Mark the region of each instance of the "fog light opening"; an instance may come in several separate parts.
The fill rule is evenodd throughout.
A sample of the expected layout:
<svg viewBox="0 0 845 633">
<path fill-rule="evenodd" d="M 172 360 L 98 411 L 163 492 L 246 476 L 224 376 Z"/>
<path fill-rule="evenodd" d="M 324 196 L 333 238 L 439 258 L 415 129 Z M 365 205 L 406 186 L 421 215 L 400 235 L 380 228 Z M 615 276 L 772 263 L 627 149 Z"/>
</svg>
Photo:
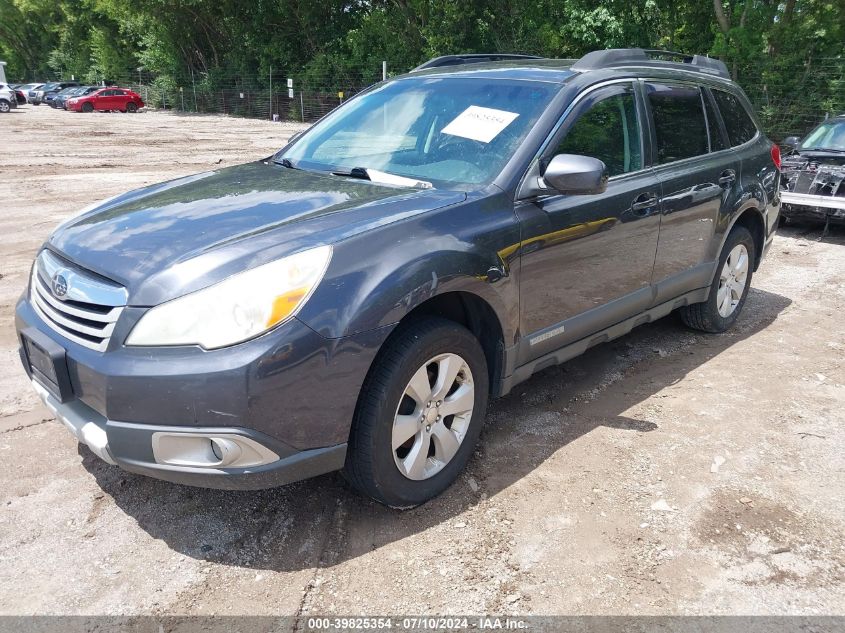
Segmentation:
<svg viewBox="0 0 845 633">
<path fill-rule="evenodd" d="M 268 464 L 278 460 L 279 456 L 274 452 L 251 438 L 239 435 L 219 435 L 215 433 L 165 431 L 154 433 L 152 437 L 153 455 L 157 463 L 171 466 L 191 468 L 241 468 L 258 466 Z"/>
</svg>

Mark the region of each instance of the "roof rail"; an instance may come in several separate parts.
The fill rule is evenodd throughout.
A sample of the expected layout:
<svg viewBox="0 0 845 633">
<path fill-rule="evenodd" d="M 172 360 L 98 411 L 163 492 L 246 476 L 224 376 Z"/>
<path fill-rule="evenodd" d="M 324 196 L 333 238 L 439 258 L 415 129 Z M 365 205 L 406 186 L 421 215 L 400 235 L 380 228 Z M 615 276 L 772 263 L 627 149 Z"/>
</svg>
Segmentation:
<svg viewBox="0 0 845 633">
<path fill-rule="evenodd" d="M 629 49 L 610 49 L 590 52 L 579 59 L 571 68 L 576 71 L 594 70 L 605 68 L 623 66 L 646 66 L 683 68 L 726 78 L 730 78 L 727 66 L 720 60 L 701 55 L 688 55 L 683 53 L 653 49 L 631 48 Z"/>
<path fill-rule="evenodd" d="M 477 54 L 467 54 L 447 55 L 434 58 L 414 68 L 411 72 L 432 68 L 484 62 L 516 60 L 531 59 L 544 59 L 541 57 L 521 54 L 499 53 L 481 53 Z"/>
</svg>

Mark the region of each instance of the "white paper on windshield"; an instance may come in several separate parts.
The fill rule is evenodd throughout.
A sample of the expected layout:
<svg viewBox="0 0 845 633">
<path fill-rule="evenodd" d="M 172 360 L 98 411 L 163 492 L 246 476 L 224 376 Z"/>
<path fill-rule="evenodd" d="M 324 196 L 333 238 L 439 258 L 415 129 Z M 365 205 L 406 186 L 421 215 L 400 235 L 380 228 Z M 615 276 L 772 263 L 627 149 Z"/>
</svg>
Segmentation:
<svg viewBox="0 0 845 633">
<path fill-rule="evenodd" d="M 431 188 L 433 187 L 431 182 L 400 176 L 379 171 L 374 169 L 368 168 L 366 171 L 371 181 L 386 184 L 392 184 L 402 186 L 409 186 L 423 188 Z"/>
<path fill-rule="evenodd" d="M 449 123 L 441 132 L 486 143 L 491 141 L 509 125 L 520 114 L 501 110 L 476 106 L 470 106 Z"/>
</svg>

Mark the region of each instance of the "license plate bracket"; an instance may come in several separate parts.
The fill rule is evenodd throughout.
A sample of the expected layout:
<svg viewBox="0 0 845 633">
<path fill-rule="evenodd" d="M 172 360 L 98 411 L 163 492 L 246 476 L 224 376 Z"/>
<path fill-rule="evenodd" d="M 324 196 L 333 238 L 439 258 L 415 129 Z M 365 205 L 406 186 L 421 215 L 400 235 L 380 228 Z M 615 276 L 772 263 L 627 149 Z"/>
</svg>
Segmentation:
<svg viewBox="0 0 845 633">
<path fill-rule="evenodd" d="M 27 328 L 20 333 L 21 345 L 21 355 L 30 377 L 35 380 L 62 403 L 72 398 L 73 394 L 67 363 L 66 352 L 62 347 L 38 330 L 33 328 Z"/>
</svg>

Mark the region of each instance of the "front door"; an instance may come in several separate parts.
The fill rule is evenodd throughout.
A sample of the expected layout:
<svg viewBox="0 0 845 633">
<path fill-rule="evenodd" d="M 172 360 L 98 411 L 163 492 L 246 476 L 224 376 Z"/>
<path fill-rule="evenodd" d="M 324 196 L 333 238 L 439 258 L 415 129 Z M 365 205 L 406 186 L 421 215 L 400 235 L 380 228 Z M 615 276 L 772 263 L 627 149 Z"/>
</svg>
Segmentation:
<svg viewBox="0 0 845 633">
<path fill-rule="evenodd" d="M 518 363 L 524 363 L 621 321 L 644 310 L 651 303 L 651 280 L 659 229 L 659 183 L 644 161 L 643 123 L 645 111 L 633 83 L 623 82 L 595 89 L 582 98 L 569 113 L 541 159 L 547 161 L 557 154 L 578 154 L 598 158 L 606 164 L 610 177 L 606 192 L 594 195 L 548 195 L 517 202 L 516 209 L 522 229 L 520 279 L 521 330 L 524 337 L 520 347 Z"/>
</svg>

